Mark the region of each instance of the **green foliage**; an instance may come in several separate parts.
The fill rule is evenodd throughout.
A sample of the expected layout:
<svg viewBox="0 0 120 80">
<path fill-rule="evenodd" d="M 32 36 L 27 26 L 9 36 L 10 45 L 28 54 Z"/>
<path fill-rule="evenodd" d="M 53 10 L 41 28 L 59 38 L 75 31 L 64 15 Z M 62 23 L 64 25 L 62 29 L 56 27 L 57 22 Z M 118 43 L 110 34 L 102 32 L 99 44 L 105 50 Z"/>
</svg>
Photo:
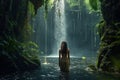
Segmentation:
<svg viewBox="0 0 120 80">
<path fill-rule="evenodd" d="M 92 11 L 92 8 L 91 8 L 89 0 L 84 0 L 85 5 L 88 10 L 91 11 Z"/>
<path fill-rule="evenodd" d="M 90 6 L 93 8 L 91 9 L 98 10 L 98 0 L 89 0 Z"/>
<path fill-rule="evenodd" d="M 95 10 L 95 11 L 99 10 L 99 1 L 97 0 L 86 0 L 84 1 L 86 5 L 86 7 L 90 10 Z"/>
<path fill-rule="evenodd" d="M 21 45 L 17 40 L 10 37 L 9 36 L 7 40 L 0 41 L 0 47 L 2 50 L 3 51 L 4 51 L 10 54 L 12 53 L 16 53 L 20 52 L 21 48 Z"/>
<path fill-rule="evenodd" d="M 35 11 L 33 3 L 32 4 L 29 0 L 28 5 L 28 16 L 31 15 L 29 16 L 34 16 L 35 15 Z"/>
<path fill-rule="evenodd" d="M 25 42 L 20 42 L 13 38 L 9 37 L 8 38 L 7 40 L 1 40 L 0 43 L 0 48 L 8 53 L 17 53 L 26 54 L 26 53 L 31 55 L 35 54 L 39 54 L 39 48 L 37 44 L 31 41 Z"/>
<path fill-rule="evenodd" d="M 106 25 L 106 23 L 103 19 L 100 23 L 96 24 L 96 26 L 98 30 L 97 35 L 98 33 L 101 39 L 101 41 L 104 37 L 105 36 L 104 33 Z"/>
<path fill-rule="evenodd" d="M 67 2 L 71 8 L 75 6 L 79 6 L 79 1 L 81 0 L 67 0 Z"/>
<path fill-rule="evenodd" d="M 83 5 L 84 4 L 80 4 L 80 3 L 84 3 L 86 7 L 90 12 L 97 11 L 99 12 L 100 3 L 99 0 L 83 0 L 85 1 L 77 0 L 67 0 L 67 2 L 71 8 L 77 6 L 79 7 Z"/>
<path fill-rule="evenodd" d="M 45 11 L 44 16 L 46 20 L 48 12 L 48 11 L 52 9 L 54 1 L 55 0 L 44 0 L 44 5 Z"/>
<path fill-rule="evenodd" d="M 50 10 L 54 5 L 54 1 L 56 0 L 48 0 L 48 6 Z"/>
<path fill-rule="evenodd" d="M 30 40 L 30 38 L 33 32 L 33 28 L 28 21 L 30 20 L 26 20 L 25 23 L 23 30 L 21 32 L 23 33 L 21 33 L 23 37 L 24 41 L 29 40 Z"/>
<path fill-rule="evenodd" d="M 23 43 L 21 43 L 23 47 L 23 54 L 29 54 L 29 56 L 31 56 L 35 55 L 39 53 L 39 48 L 37 44 L 31 41 Z"/>
<path fill-rule="evenodd" d="M 34 61 L 39 64 L 40 62 L 39 61 L 40 57 L 39 59 L 39 52 L 40 54 L 39 48 L 37 44 L 31 41 L 27 42 L 21 43 L 23 48 L 22 56 L 23 56 L 28 59 L 32 61 Z"/>
<path fill-rule="evenodd" d="M 4 41 L 0 41 L 0 50 L 1 48 L 3 52 L 6 52 L 0 55 L 7 55 L 9 57 L 13 57 L 11 58 L 12 60 L 13 58 L 14 57 L 19 58 L 22 56 L 28 61 L 33 63 L 40 64 L 39 52 L 40 54 L 39 48 L 37 44 L 31 41 L 25 42 L 20 42 L 13 38 L 9 37 L 5 40 Z"/>
</svg>

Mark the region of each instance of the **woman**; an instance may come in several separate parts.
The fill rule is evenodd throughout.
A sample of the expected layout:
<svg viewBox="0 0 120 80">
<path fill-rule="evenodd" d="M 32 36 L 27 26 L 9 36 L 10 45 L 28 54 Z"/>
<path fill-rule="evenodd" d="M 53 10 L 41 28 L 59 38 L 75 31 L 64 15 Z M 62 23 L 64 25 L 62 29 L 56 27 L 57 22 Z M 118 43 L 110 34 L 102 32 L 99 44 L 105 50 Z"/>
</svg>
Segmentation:
<svg viewBox="0 0 120 80">
<path fill-rule="evenodd" d="M 61 71 L 64 72 L 69 72 L 70 59 L 68 47 L 67 49 L 67 44 L 64 40 L 61 44 L 61 49 L 59 51 L 59 66 Z"/>
</svg>

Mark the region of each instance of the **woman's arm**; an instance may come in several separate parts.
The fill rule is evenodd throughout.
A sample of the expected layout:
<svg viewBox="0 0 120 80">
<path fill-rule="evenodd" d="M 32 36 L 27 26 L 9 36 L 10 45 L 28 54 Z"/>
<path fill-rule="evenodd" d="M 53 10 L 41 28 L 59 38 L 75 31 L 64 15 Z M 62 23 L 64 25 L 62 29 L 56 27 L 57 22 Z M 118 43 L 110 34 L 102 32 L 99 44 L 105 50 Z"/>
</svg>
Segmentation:
<svg viewBox="0 0 120 80">
<path fill-rule="evenodd" d="M 69 64 L 70 66 L 70 51 L 68 49 L 68 54 Z"/>
<path fill-rule="evenodd" d="M 61 54 L 59 49 L 59 51 L 59 67 L 60 65 L 60 60 Z"/>
</svg>

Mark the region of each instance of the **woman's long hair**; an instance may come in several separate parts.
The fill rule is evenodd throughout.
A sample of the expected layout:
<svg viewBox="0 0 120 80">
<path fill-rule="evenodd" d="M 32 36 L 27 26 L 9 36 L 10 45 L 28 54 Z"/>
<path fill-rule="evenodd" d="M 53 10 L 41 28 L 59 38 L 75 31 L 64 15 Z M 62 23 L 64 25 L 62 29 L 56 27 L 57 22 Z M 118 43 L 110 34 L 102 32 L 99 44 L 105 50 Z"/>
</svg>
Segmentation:
<svg viewBox="0 0 120 80">
<path fill-rule="evenodd" d="M 61 47 L 61 52 L 63 53 L 67 53 L 68 48 L 67 47 L 67 42 L 63 41 L 62 40 Z"/>
</svg>

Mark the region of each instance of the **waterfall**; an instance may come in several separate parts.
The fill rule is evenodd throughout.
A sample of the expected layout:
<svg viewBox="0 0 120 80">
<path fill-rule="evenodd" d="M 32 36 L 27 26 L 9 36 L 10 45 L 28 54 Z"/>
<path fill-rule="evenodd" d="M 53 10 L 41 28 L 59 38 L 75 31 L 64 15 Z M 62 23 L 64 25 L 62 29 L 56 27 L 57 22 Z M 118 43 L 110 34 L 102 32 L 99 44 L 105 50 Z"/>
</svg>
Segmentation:
<svg viewBox="0 0 120 80">
<path fill-rule="evenodd" d="M 66 38 L 67 34 L 66 31 L 67 27 L 66 23 L 65 10 L 65 1 L 63 0 L 56 0 L 55 3 L 55 20 L 54 18 L 55 24 L 55 31 L 54 29 L 55 33 L 54 31 L 55 40 L 53 48 L 53 56 L 58 56 L 58 51 L 60 47 L 60 45 L 62 41 L 66 41 L 67 39 Z"/>
</svg>

